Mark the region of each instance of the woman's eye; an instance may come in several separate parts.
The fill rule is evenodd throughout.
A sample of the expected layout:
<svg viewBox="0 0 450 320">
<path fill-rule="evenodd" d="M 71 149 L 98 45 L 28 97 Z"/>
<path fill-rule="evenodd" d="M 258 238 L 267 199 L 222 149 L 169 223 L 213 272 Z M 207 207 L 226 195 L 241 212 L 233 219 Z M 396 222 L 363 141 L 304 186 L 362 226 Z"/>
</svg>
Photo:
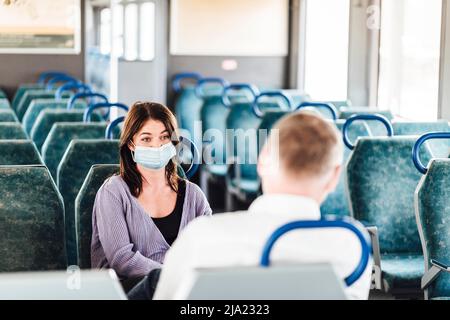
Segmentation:
<svg viewBox="0 0 450 320">
<path fill-rule="evenodd" d="M 145 142 L 149 142 L 152 140 L 149 138 L 143 138 L 142 141 Z"/>
<path fill-rule="evenodd" d="M 165 141 L 169 139 L 169 136 L 165 136 L 161 137 L 161 140 Z"/>
</svg>

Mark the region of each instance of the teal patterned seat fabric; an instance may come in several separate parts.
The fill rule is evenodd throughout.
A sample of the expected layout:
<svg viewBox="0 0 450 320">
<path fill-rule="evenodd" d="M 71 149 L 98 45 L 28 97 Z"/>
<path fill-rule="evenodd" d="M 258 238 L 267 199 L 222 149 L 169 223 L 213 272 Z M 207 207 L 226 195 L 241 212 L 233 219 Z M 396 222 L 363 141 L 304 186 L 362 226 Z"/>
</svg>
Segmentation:
<svg viewBox="0 0 450 320">
<path fill-rule="evenodd" d="M 326 101 L 326 103 L 330 103 L 334 105 L 339 111 L 342 109 L 351 108 L 352 104 L 350 100 L 344 100 L 340 101 Z"/>
<path fill-rule="evenodd" d="M 6 98 L 0 98 L 0 109 L 11 109 L 11 106 L 9 102 Z"/>
<path fill-rule="evenodd" d="M 450 127 L 447 121 L 443 121 L 429 122 L 396 122 L 392 123 L 394 130 L 395 135 L 422 135 L 431 132 L 450 132 Z M 450 141 L 445 139 L 438 139 L 432 140 L 426 142 L 430 148 L 434 158 L 447 158 L 450 153 Z"/>
<path fill-rule="evenodd" d="M 289 89 L 285 90 L 281 90 L 282 93 L 286 95 L 290 98 L 292 103 L 292 107 L 294 108 L 301 104 L 302 102 L 311 101 L 311 99 L 309 95 L 302 92 L 298 90 L 292 89 Z"/>
<path fill-rule="evenodd" d="M 266 137 L 270 134 L 270 131 L 277 122 L 283 117 L 291 113 L 287 111 L 277 110 L 270 110 L 265 112 L 261 120 L 258 130 L 258 132 L 264 132 L 265 130 L 265 134 L 261 135 L 258 135 L 258 147 L 262 147 L 266 141 Z M 258 150 L 258 154 L 259 152 L 261 150 Z"/>
<path fill-rule="evenodd" d="M 43 84 L 39 84 L 34 83 L 30 84 L 26 84 L 20 85 L 16 92 L 12 101 L 12 108 L 17 111 L 17 107 L 20 101 L 26 92 L 29 91 L 40 89 L 45 89 L 44 85 Z"/>
<path fill-rule="evenodd" d="M 3 139 L 16 139 L 21 140 L 28 139 L 28 138 L 20 123 L 16 122 L 0 122 L 0 140 Z"/>
<path fill-rule="evenodd" d="M 450 207 L 449 203 L 450 195 L 450 187 L 449 183 L 450 173 L 450 159 L 433 159 L 426 174 L 419 183 L 415 196 L 416 200 L 416 216 L 420 233 L 425 262 L 425 271 L 431 267 L 430 260 L 433 259 L 450 266 Z M 450 273 L 442 271 L 426 290 L 426 297 L 434 299 L 437 298 L 446 298 L 450 297 Z"/>
<path fill-rule="evenodd" d="M 343 107 L 345 108 L 341 108 L 341 112 L 339 118 L 342 119 L 347 119 L 356 114 L 379 114 L 386 117 L 390 122 L 394 118 L 392 112 L 388 110 L 375 110 L 370 108 L 364 107 L 355 107 L 347 108 Z M 387 136 L 386 128 L 380 121 L 365 120 L 368 125 L 372 136 Z M 397 135 L 396 131 L 394 129 L 394 134 Z"/>
<path fill-rule="evenodd" d="M 321 211 L 322 215 L 350 216 L 350 206 L 348 202 L 348 197 L 345 188 L 346 174 L 345 169 L 345 165 L 352 152 L 351 150 L 344 145 L 343 148 L 343 168 L 344 168 L 341 174 L 339 182 L 334 192 L 330 193 L 326 199 L 321 206 Z M 369 129 L 367 125 L 363 122 L 358 121 L 350 126 L 348 129 L 348 135 L 351 142 L 356 141 L 358 137 L 362 137 L 369 136 Z M 341 131 L 346 120 L 337 120 L 336 124 L 337 128 Z"/>
<path fill-rule="evenodd" d="M 65 220 L 66 242 L 67 252 L 69 264 L 77 264 L 76 234 L 75 227 L 75 199 L 92 165 L 99 164 L 115 164 L 119 163 L 119 140 L 106 140 L 102 139 L 96 140 L 81 140 L 77 139 L 71 141 L 58 167 L 57 174 L 57 185 L 64 200 L 65 210 Z"/>
<path fill-rule="evenodd" d="M 393 286 L 406 287 L 410 290 L 411 279 L 406 278 L 402 268 L 389 270 L 392 276 L 385 278 L 385 273 L 383 269 L 383 256 L 390 255 L 398 255 L 400 260 L 402 256 L 422 256 L 422 251 L 414 213 L 414 193 L 421 176 L 414 166 L 411 156 L 416 137 L 369 137 L 358 139 L 356 146 L 347 164 L 347 186 L 351 203 L 351 210 L 354 217 L 369 226 L 376 226 L 378 230 L 381 258 L 382 276 L 384 280 L 391 280 L 385 290 L 396 290 Z M 431 157 L 431 151 L 425 145 L 421 153 L 421 160 L 428 161 Z M 420 288 L 420 276 L 414 279 L 414 289 Z M 412 271 L 411 260 L 405 259 L 405 266 L 409 265 Z M 423 261 L 415 267 L 423 270 Z M 402 260 L 397 264 L 402 265 Z"/>
<path fill-rule="evenodd" d="M 194 137 L 194 126 L 196 122 L 199 122 L 201 117 L 200 112 L 203 105 L 203 100 L 196 95 L 194 86 L 188 86 L 183 89 L 177 99 L 175 106 L 175 112 L 177 119 L 179 127 L 188 131 L 191 139 L 196 145 L 200 145 L 201 141 L 201 137 Z"/>
<path fill-rule="evenodd" d="M 46 90 L 41 89 L 39 90 L 30 90 L 25 92 L 17 106 L 15 110 L 16 113 L 19 120 L 22 121 L 23 116 L 33 100 L 38 99 L 54 99 L 55 94 L 55 90 L 48 91 Z"/>
<path fill-rule="evenodd" d="M 206 139 L 203 142 L 203 147 L 208 147 L 209 143 L 214 141 L 214 138 L 208 140 L 208 134 L 214 135 L 215 133 L 224 139 L 226 131 L 226 119 L 230 111 L 230 109 L 223 104 L 220 96 L 209 96 L 205 98 L 204 103 L 201 109 L 202 132 Z M 204 167 L 206 170 L 214 175 L 218 175 L 225 176 L 227 171 L 226 162 L 226 152 L 225 141 L 222 142 L 224 143 L 215 145 L 212 151 L 212 157 L 216 160 L 214 164 L 208 164 Z"/>
<path fill-rule="evenodd" d="M 41 111 L 34 124 L 30 132 L 30 137 L 35 143 L 38 149 L 41 150 L 46 138 L 52 127 L 55 123 L 62 122 L 82 122 L 83 118 L 83 111 L 81 110 L 52 109 L 47 109 L 42 111 Z M 93 114 L 92 117 L 93 121 L 100 121 L 100 116 Z"/>
<path fill-rule="evenodd" d="M 22 123 L 27 134 L 30 134 L 33 126 L 35 123 L 39 115 L 43 110 L 66 109 L 67 105 L 68 99 L 64 99 L 57 101 L 53 99 L 34 99 L 31 103 L 24 115 L 23 120 L 22 118 Z M 83 103 L 76 103 L 74 107 L 76 109 L 85 109 L 87 104 Z M 80 119 L 76 121 L 81 121 Z"/>
<path fill-rule="evenodd" d="M 260 139 L 260 132 L 269 133 L 269 131 L 259 131 L 261 125 L 264 118 L 257 117 L 254 113 L 252 103 L 241 102 L 233 104 L 226 122 L 226 129 L 234 134 L 227 136 L 227 157 L 237 157 L 241 163 L 233 166 L 240 175 L 238 179 L 234 171 L 228 172 L 227 183 L 230 191 L 249 200 L 255 199 L 259 192 L 259 179 L 257 174 L 256 165 L 259 152 L 262 145 L 259 145 Z M 264 113 L 280 111 L 282 107 L 277 103 L 269 102 L 259 103 L 260 108 Z"/>
<path fill-rule="evenodd" d="M 0 109 L 0 122 L 18 122 L 18 119 L 13 110 L 7 109 Z"/>
<path fill-rule="evenodd" d="M 0 99 L 7 99 L 7 97 L 5 93 L 1 88 L 0 90 Z"/>
<path fill-rule="evenodd" d="M 388 288 L 398 288 L 416 290 L 420 287 L 420 280 L 423 275 L 424 271 L 423 255 L 421 254 L 412 255 L 403 253 L 403 254 L 383 254 L 381 264 L 382 269 L 383 281 Z"/>
<path fill-rule="evenodd" d="M 44 162 L 47 166 L 52 176 L 56 179 L 58 166 L 68 146 L 73 139 L 103 139 L 107 125 L 106 123 L 90 123 L 68 122 L 59 122 L 54 124 L 47 137 L 42 147 L 41 154 Z"/>
<path fill-rule="evenodd" d="M 67 263 L 64 241 L 64 209 L 62 199 L 46 167 L 41 165 L 39 166 L 0 166 L 0 225 L 0 256 L 0 272 L 42 271 L 53 270 L 65 270 Z"/>
<path fill-rule="evenodd" d="M 107 178 L 119 173 L 119 165 L 110 164 L 112 165 L 93 165 L 90 169 L 80 189 L 75 201 L 75 220 L 78 251 L 78 264 L 81 269 L 91 269 L 91 256 L 92 220 L 92 212 L 97 192 Z"/>
<path fill-rule="evenodd" d="M 29 140 L 0 140 L 0 165 L 43 165 L 43 162 L 33 142 Z"/>
</svg>

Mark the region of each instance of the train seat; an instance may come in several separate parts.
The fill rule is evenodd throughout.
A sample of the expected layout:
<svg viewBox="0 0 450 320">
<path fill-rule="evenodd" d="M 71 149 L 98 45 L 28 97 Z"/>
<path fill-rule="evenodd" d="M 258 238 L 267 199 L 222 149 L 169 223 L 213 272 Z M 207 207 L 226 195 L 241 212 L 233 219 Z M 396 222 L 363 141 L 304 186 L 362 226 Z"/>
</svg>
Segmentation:
<svg viewBox="0 0 450 320">
<path fill-rule="evenodd" d="M 7 109 L 0 109 L 0 122 L 18 122 L 18 119 L 13 110 Z"/>
<path fill-rule="evenodd" d="M 82 122 L 83 118 L 83 110 L 50 109 L 46 109 L 41 111 L 35 122 L 32 127 L 30 133 L 30 138 L 35 142 L 38 149 L 42 151 L 42 147 L 52 127 L 55 123 L 64 122 Z M 101 122 L 101 117 L 97 114 L 93 114 L 92 119 L 95 122 Z"/>
<path fill-rule="evenodd" d="M 21 140 L 28 139 L 27 135 L 23 129 L 23 128 L 20 123 L 16 122 L 0 122 L 0 140 L 3 139 L 14 139 Z"/>
<path fill-rule="evenodd" d="M 0 109 L 7 109 L 7 110 L 11 109 L 11 106 L 9 102 L 6 98 L 0 98 Z"/>
<path fill-rule="evenodd" d="M 20 101 L 17 105 L 15 111 L 19 120 L 22 121 L 22 119 L 25 113 L 33 100 L 38 99 L 54 99 L 56 91 L 54 90 L 49 91 L 42 89 L 38 90 L 30 90 L 25 92 Z"/>
<path fill-rule="evenodd" d="M 421 164 L 417 165 L 423 175 L 417 187 L 415 194 L 415 213 L 424 255 L 425 273 L 422 279 L 422 289 L 424 289 L 426 299 L 450 299 L 450 237 L 449 233 L 450 227 L 450 208 L 448 205 L 448 199 L 450 191 L 448 183 L 450 175 L 450 159 L 432 159 L 430 163 L 427 167 L 420 168 Z M 415 147 L 414 158 L 415 163 L 417 163 L 417 150 L 426 139 L 434 139 L 437 135 L 450 139 L 450 132 L 445 133 L 429 134 L 418 140 Z"/>
<path fill-rule="evenodd" d="M 420 290 L 420 275 L 423 271 L 423 262 L 419 236 L 414 215 L 414 192 L 420 177 L 411 160 L 411 154 L 416 138 L 407 136 L 397 137 L 365 137 L 358 139 L 353 152 L 347 164 L 347 186 L 351 204 L 352 215 L 367 226 L 377 226 L 380 252 L 375 254 L 381 257 L 381 279 L 377 282 L 382 285 L 382 289 L 393 294 L 406 291 L 410 294 L 417 294 Z M 424 147 L 422 159 L 431 159 L 431 151 Z"/>
<path fill-rule="evenodd" d="M 343 169 L 338 184 L 333 192 L 329 194 L 325 201 L 321 204 L 321 210 L 322 216 L 331 214 L 338 216 L 350 216 L 350 210 L 348 201 L 348 197 L 346 193 L 345 187 L 346 175 L 345 169 Z M 359 123 L 355 123 L 349 127 L 347 133 L 351 141 L 355 141 L 360 137 L 370 136 L 370 133 L 366 123 L 361 122 Z M 345 165 L 352 152 L 350 149 L 345 146 L 343 148 L 343 165 L 345 168 Z M 345 121 L 341 120 L 337 120 L 335 124 L 342 133 Z"/>
<path fill-rule="evenodd" d="M 395 135 L 422 135 L 429 132 L 450 132 L 450 127 L 447 121 L 443 120 L 442 121 L 428 122 L 395 122 L 392 124 L 394 129 Z M 447 140 L 437 139 L 439 140 L 432 140 L 427 142 L 431 150 L 433 157 L 438 158 L 447 158 L 450 153 L 450 142 Z"/>
<path fill-rule="evenodd" d="M 91 249 L 92 227 L 92 215 L 95 199 L 97 192 L 107 178 L 119 173 L 120 168 L 118 164 L 111 164 L 109 165 L 104 164 L 100 165 L 93 165 L 90 169 L 79 191 L 75 200 L 75 219 L 78 262 L 79 267 L 83 269 L 87 269 L 91 268 Z"/>
<path fill-rule="evenodd" d="M 0 165 L 43 165 L 43 162 L 34 143 L 29 140 L 0 140 Z"/>
<path fill-rule="evenodd" d="M 41 89 L 40 90 L 46 89 L 45 88 L 44 84 L 32 83 L 28 84 L 24 84 L 20 85 L 16 91 L 16 92 L 12 101 L 12 106 L 13 110 L 17 110 L 18 105 L 22 98 L 28 90 L 29 91 Z"/>
<path fill-rule="evenodd" d="M 73 139 L 102 139 L 107 126 L 107 123 L 91 123 L 69 122 L 59 122 L 54 123 L 41 149 L 41 155 L 51 174 L 56 180 L 58 166 L 68 146 Z"/>
<path fill-rule="evenodd" d="M 22 123 L 26 132 L 30 134 L 33 126 L 36 122 L 36 120 L 41 112 L 41 111 L 45 110 L 66 109 L 67 104 L 68 100 L 64 99 L 57 101 L 53 99 L 37 99 L 32 101 L 29 107 L 25 113 L 23 118 Z M 75 109 L 85 109 L 87 104 L 83 103 L 78 103 L 75 105 Z"/>
<path fill-rule="evenodd" d="M 65 152 L 57 169 L 57 185 L 64 199 L 65 211 L 65 221 L 66 241 L 69 264 L 76 264 L 77 260 L 76 253 L 76 244 L 75 215 L 74 211 L 75 199 L 92 165 L 99 164 L 119 164 L 119 140 L 104 140 L 106 139 L 90 140 L 75 139 L 70 142 Z"/>
<path fill-rule="evenodd" d="M 0 197 L 2 204 L 0 208 L 0 239 L 2 243 L 1 249 L 0 272 L 6 272 L 56 270 L 65 270 L 67 263 L 64 241 L 64 209 L 62 199 L 46 167 L 42 165 L 34 166 L 0 166 Z"/>
</svg>

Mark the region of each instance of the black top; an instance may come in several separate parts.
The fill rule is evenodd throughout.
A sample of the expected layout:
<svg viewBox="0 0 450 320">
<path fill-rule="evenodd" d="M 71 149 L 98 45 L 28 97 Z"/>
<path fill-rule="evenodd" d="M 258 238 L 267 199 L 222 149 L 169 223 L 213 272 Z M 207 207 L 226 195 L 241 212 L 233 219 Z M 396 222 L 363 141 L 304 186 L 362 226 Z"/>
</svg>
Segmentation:
<svg viewBox="0 0 450 320">
<path fill-rule="evenodd" d="M 186 187 L 186 183 L 184 180 L 180 180 L 178 186 L 178 191 L 176 203 L 174 210 L 167 216 L 162 218 L 151 218 L 156 225 L 162 234 L 168 244 L 171 245 L 175 240 L 177 238 L 182 216 Z"/>
</svg>

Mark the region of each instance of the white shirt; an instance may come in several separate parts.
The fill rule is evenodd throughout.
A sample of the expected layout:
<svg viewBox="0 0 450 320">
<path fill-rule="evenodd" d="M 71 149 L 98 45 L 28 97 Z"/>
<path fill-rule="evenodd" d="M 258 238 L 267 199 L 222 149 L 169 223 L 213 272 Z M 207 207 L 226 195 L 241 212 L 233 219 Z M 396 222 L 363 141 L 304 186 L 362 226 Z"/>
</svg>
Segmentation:
<svg viewBox="0 0 450 320">
<path fill-rule="evenodd" d="M 247 212 L 243 211 L 232 213 L 217 214 L 209 217 L 201 217 L 194 220 L 183 230 L 166 255 L 154 299 L 174 299 L 178 286 L 186 276 L 196 268 L 204 268 L 242 266 L 255 266 L 259 264 L 264 245 L 271 234 L 279 227 L 287 223 L 298 220 L 319 220 L 321 216 L 319 206 L 313 199 L 299 196 L 279 194 L 277 195 L 263 195 L 254 201 Z M 274 264 L 278 261 L 293 261 L 305 263 L 314 263 L 327 262 L 331 263 L 337 275 L 343 278 L 351 274 L 356 267 L 361 257 L 361 246 L 355 235 L 347 230 L 333 228 L 320 230 L 298 230 L 286 234 L 278 240 L 273 249 L 270 257 Z M 367 299 L 370 287 L 372 263 L 371 259 L 365 271 L 358 281 L 345 289 L 348 297 L 352 299 Z"/>
</svg>

